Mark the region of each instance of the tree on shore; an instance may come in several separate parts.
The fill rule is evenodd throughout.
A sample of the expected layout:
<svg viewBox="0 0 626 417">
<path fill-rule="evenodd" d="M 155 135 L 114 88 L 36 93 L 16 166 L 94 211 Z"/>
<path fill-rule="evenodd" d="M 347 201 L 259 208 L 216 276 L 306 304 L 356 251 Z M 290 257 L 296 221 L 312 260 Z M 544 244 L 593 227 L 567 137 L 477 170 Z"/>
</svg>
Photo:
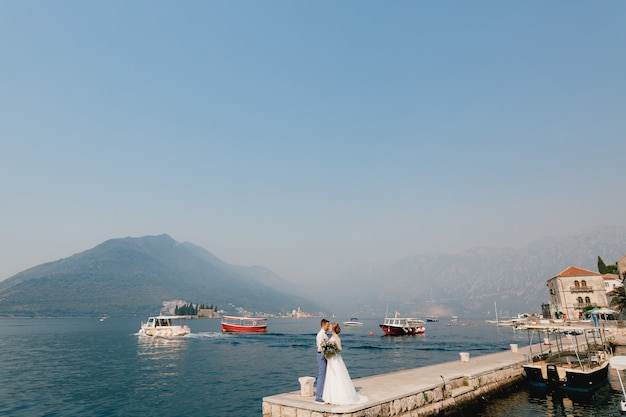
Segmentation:
<svg viewBox="0 0 626 417">
<path fill-rule="evenodd" d="M 198 310 L 198 306 L 197 305 L 195 306 L 191 303 L 179 307 L 178 305 L 176 306 L 174 315 L 197 315 Z"/>
<path fill-rule="evenodd" d="M 209 306 L 202 304 L 196 304 L 194 307 L 193 303 L 189 303 L 182 306 L 176 305 L 174 315 L 197 315 L 200 309 L 212 309 L 215 311 L 213 304 Z"/>
<path fill-rule="evenodd" d="M 598 262 L 597 260 L 598 268 L 598 272 L 601 274 L 617 274 L 618 272 L 617 265 L 615 264 L 606 265 L 605 263 L 599 255 L 598 258 Z"/>
</svg>

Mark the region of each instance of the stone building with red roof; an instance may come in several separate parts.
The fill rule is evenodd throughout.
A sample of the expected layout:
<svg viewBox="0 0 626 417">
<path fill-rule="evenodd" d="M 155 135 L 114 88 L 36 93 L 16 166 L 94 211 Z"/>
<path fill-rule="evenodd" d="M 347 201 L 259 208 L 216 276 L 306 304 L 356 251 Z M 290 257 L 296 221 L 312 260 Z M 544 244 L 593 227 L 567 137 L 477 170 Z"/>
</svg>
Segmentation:
<svg viewBox="0 0 626 417">
<path fill-rule="evenodd" d="M 552 319 L 559 318 L 576 320 L 582 317 L 583 309 L 588 306 L 607 307 L 607 302 L 606 291 L 603 277 L 600 273 L 573 266 L 572 265 L 547 281 L 547 283 L 550 293 L 550 314 Z"/>
</svg>

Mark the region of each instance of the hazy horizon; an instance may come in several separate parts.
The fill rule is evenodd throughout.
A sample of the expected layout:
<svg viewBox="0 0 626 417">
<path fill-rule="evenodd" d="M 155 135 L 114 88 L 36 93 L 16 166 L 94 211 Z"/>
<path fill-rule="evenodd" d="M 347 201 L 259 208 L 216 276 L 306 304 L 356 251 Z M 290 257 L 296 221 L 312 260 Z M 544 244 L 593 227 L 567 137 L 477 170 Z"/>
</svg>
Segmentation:
<svg viewBox="0 0 626 417">
<path fill-rule="evenodd" d="M 336 276 L 352 266 L 370 262 L 386 262 L 421 253 L 464 251 L 478 246 L 519 247 L 548 236 L 571 235 L 595 225 L 625 225 L 622 157 L 626 152 L 624 57 L 626 2 L 591 3 L 397 2 L 254 2 L 232 3 L 191 1 L 178 4 L 148 1 L 95 3 L 34 1 L 4 3 L 0 26 L 4 63 L 2 67 L 0 179 L 2 204 L 0 281 L 33 266 L 85 251 L 109 239 L 164 234 L 203 247 L 227 263 L 264 266 L 294 283 Z"/>
</svg>

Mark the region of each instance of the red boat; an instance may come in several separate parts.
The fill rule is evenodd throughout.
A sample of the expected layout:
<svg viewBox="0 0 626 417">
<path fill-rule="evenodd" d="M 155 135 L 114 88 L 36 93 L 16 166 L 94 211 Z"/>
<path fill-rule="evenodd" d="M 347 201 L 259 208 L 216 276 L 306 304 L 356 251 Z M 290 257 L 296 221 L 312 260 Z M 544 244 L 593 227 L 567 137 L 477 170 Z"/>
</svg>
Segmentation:
<svg viewBox="0 0 626 417">
<path fill-rule="evenodd" d="M 267 332 L 267 318 L 263 317 L 248 317 L 226 316 L 222 316 L 222 332 L 227 333 L 263 333 Z"/>
<path fill-rule="evenodd" d="M 383 323 L 379 325 L 386 335 L 393 336 L 413 335 L 422 334 L 425 332 L 424 321 L 417 318 L 405 318 L 394 317 L 390 318 L 385 318 Z"/>
</svg>

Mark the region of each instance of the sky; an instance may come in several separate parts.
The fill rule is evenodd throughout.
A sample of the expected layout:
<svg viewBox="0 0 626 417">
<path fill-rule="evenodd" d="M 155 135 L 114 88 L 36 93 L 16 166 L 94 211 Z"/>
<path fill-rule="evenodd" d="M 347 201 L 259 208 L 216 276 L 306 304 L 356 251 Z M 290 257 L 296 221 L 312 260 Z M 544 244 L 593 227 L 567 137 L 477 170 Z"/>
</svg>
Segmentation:
<svg viewBox="0 0 626 417">
<path fill-rule="evenodd" d="M 292 283 L 330 279 L 357 265 L 388 262 L 423 253 L 463 251 L 477 246 L 520 247 L 546 236 L 568 235 L 595 225 L 625 224 L 626 86 L 626 1 L 503 1 L 223 1 L 0 1 L 0 281 L 30 267 L 85 251 L 109 239 L 163 234 L 199 245 L 230 264 L 265 266 Z"/>
</svg>

